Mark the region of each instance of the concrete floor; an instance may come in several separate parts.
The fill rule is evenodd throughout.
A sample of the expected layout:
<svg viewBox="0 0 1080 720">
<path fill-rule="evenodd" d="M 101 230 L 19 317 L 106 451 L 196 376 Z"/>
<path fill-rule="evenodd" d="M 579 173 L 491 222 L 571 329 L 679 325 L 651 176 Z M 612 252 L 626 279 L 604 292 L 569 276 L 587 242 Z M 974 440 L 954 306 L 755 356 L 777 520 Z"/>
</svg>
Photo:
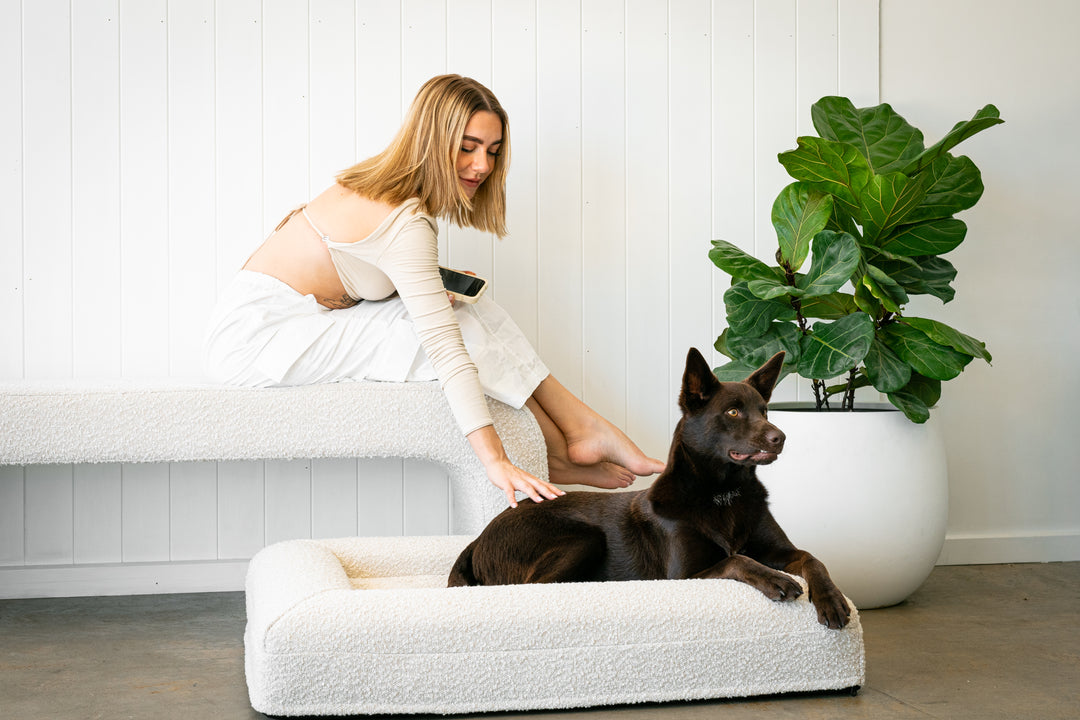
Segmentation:
<svg viewBox="0 0 1080 720">
<path fill-rule="evenodd" d="M 1080 563 L 939 567 L 911 599 L 897 607 L 863 612 L 868 674 L 867 683 L 858 696 L 816 695 L 605 708 L 571 712 L 531 713 L 547 720 L 633 720 L 660 717 L 672 720 L 740 720 L 744 718 L 917 718 L 1028 719 L 1080 718 Z M 0 718 L 21 720 L 81 718 L 263 718 L 248 705 L 243 670 L 243 594 L 242 593 L 0 601 Z M 482 716 L 486 718 L 517 717 L 514 713 Z"/>
</svg>

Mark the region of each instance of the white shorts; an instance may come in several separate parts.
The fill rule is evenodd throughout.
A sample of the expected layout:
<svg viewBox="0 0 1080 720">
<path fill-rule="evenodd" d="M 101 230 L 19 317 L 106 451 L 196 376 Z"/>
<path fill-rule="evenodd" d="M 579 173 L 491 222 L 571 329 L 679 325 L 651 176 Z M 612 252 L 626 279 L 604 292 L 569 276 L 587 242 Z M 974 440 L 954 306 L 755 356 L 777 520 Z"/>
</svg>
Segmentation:
<svg viewBox="0 0 1080 720">
<path fill-rule="evenodd" d="M 242 270 L 223 291 L 211 316 L 204 346 L 204 367 L 209 376 L 221 383 L 246 386 L 290 386 L 353 380 L 394 381 L 431 381 L 437 379 L 402 301 L 396 296 L 380 301 L 363 301 L 349 308 L 331 310 L 318 304 L 312 295 L 303 295 L 270 275 Z M 486 395 L 519 409 L 549 372 L 512 319 L 492 300 L 483 297 L 475 304 L 456 303 L 454 308 L 466 349 L 477 367 L 480 381 Z"/>
</svg>

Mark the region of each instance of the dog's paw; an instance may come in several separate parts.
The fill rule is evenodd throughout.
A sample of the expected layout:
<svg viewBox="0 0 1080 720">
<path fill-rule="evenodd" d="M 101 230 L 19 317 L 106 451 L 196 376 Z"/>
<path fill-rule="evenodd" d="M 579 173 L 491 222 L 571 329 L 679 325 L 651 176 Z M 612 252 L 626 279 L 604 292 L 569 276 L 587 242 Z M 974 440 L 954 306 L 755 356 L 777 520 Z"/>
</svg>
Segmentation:
<svg viewBox="0 0 1080 720">
<path fill-rule="evenodd" d="M 831 629 L 841 629 L 847 625 L 850 620 L 851 609 L 847 601 L 839 591 L 836 590 L 832 592 L 813 593 L 811 599 L 817 611 L 818 619 L 820 623 Z"/>
<path fill-rule="evenodd" d="M 803 592 L 802 586 L 790 576 L 779 572 L 772 571 L 767 573 L 756 574 L 744 580 L 758 589 L 769 598 L 775 601 L 789 601 L 794 600 L 801 596 Z"/>
</svg>

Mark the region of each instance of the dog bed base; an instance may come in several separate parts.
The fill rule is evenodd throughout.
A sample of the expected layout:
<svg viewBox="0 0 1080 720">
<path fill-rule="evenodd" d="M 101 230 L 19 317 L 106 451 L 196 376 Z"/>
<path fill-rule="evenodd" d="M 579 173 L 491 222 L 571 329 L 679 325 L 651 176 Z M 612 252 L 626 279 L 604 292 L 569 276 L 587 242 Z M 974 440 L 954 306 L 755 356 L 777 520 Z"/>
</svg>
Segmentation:
<svg viewBox="0 0 1080 720">
<path fill-rule="evenodd" d="M 445 588 L 446 576 L 469 536 L 286 541 L 263 549 L 252 559 L 247 578 L 246 676 L 253 708 L 277 716 L 424 713 L 444 714 L 565 708 L 854 688 L 864 682 L 864 655 L 861 624 L 856 610 L 844 631 L 822 627 L 805 595 L 793 602 L 774 602 L 746 584 L 727 580 L 687 580 Z"/>
</svg>

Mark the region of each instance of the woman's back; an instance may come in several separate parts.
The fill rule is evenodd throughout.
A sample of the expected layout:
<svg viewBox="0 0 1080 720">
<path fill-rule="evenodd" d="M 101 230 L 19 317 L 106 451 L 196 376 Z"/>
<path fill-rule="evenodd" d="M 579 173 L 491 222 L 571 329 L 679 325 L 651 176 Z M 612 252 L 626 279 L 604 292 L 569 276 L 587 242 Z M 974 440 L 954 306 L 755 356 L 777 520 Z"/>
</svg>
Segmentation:
<svg viewBox="0 0 1080 720">
<path fill-rule="evenodd" d="M 295 210 L 280 227 L 265 240 L 244 265 L 244 269 L 269 275 L 284 282 L 303 295 L 312 294 L 321 305 L 330 308 L 348 307 L 358 301 L 349 297 L 320 232 L 335 243 L 353 243 L 363 240 L 376 231 L 394 210 L 391 205 L 365 198 L 339 185 L 334 185 L 322 193 L 304 208 L 307 214 Z M 372 286 L 363 296 L 374 300 L 389 294 L 374 275 Z"/>
</svg>

